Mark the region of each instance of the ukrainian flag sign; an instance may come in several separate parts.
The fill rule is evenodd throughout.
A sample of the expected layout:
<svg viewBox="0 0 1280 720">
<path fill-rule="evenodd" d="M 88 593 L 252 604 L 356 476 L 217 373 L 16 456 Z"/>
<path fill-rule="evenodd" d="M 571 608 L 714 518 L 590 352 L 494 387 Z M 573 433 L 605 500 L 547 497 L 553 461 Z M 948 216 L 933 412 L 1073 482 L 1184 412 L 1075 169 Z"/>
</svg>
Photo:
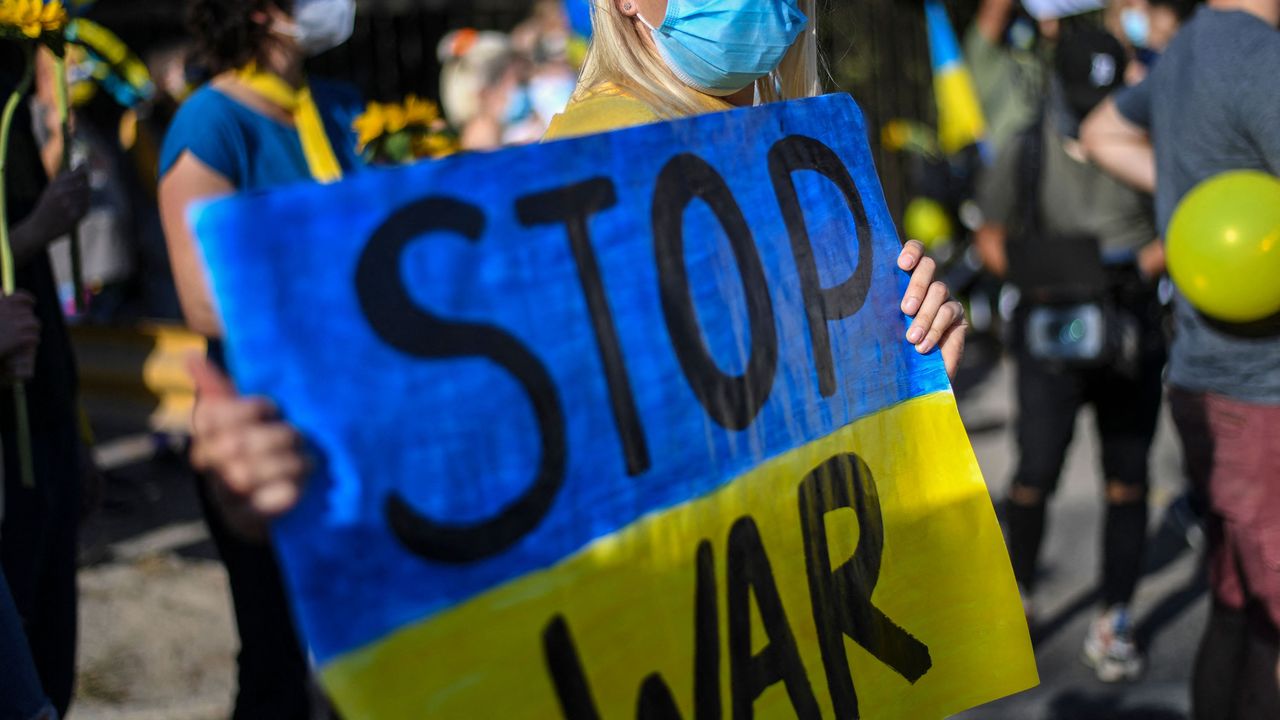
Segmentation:
<svg viewBox="0 0 1280 720">
<path fill-rule="evenodd" d="M 243 392 L 269 394 L 312 441 L 318 468 L 298 509 L 276 525 L 275 536 L 300 624 L 329 692 L 348 718 L 936 718 L 1030 687 L 1037 681 L 1027 630 L 996 520 L 938 356 L 919 356 L 903 339 L 905 320 L 897 308 L 907 280 L 894 263 L 900 246 L 876 179 L 861 115 L 848 96 L 829 96 L 355 176 L 341 183 L 242 196 L 202 208 L 195 217 L 226 326 L 230 361 Z"/>
</svg>

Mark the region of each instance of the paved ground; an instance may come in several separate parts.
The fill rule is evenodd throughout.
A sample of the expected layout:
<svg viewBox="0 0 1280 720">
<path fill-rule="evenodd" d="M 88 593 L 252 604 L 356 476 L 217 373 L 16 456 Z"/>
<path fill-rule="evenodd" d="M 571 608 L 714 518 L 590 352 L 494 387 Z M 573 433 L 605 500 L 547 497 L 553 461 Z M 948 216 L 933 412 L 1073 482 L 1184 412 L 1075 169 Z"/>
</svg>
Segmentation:
<svg viewBox="0 0 1280 720">
<path fill-rule="evenodd" d="M 1153 495 L 1152 540 L 1147 575 L 1139 589 L 1134 609 L 1140 641 L 1150 652 L 1148 673 L 1134 685 L 1114 686 L 1101 684 L 1079 660 L 1084 633 L 1096 610 L 1100 555 L 1102 501 L 1098 465 L 1099 452 L 1090 412 L 1082 415 L 1059 493 L 1051 507 L 1049 534 L 1043 550 L 1043 575 L 1036 600 L 1039 619 L 1033 632 L 1042 682 L 1041 687 L 961 716 L 969 720 L 1179 720 L 1188 716 L 1188 682 L 1199 635 L 1207 610 L 1206 588 L 1198 567 L 1198 555 L 1186 546 L 1185 536 L 1167 516 L 1167 506 L 1181 491 L 1180 453 L 1172 425 L 1165 416 L 1152 457 Z M 1011 432 L 1011 372 L 1003 365 L 962 397 L 961 409 L 993 496 L 1002 496 L 1016 458 Z"/>
<path fill-rule="evenodd" d="M 225 573 L 215 557 L 202 522 L 189 473 L 175 457 L 162 458 L 112 474 L 105 486 L 102 503 L 83 533 L 82 546 L 80 633 L 78 695 L 69 720 L 214 720 L 228 717 L 234 686 L 233 666 L 237 644 Z"/>
<path fill-rule="evenodd" d="M 82 583 L 80 696 L 70 720 L 210 720 L 227 716 L 233 689 L 234 629 L 223 572 L 211 555 L 188 474 L 174 457 L 164 457 L 114 473 L 104 488 L 101 507 L 86 529 Z M 1157 487 L 1152 525 L 1158 543 L 1135 607 L 1141 636 L 1151 653 L 1149 673 L 1136 685 L 1118 687 L 1099 684 L 1078 659 L 1082 637 L 1094 610 L 1101 508 L 1094 436 L 1087 417 L 1083 418 L 1059 496 L 1053 506 L 1039 606 L 1042 619 L 1036 634 L 1042 685 L 1037 689 L 964 715 L 967 720 L 1181 720 L 1188 710 L 1187 682 L 1206 603 L 1193 552 L 1187 549 L 1180 534 L 1160 525 L 1165 507 L 1180 490 L 1178 450 L 1168 423 L 1164 424 L 1153 458 Z M 993 494 L 1002 494 L 1014 457 L 1010 431 L 1010 378 L 1007 367 L 1001 366 L 964 378 L 961 407 Z M 981 348 L 975 348 L 971 357 L 980 361 Z"/>
</svg>

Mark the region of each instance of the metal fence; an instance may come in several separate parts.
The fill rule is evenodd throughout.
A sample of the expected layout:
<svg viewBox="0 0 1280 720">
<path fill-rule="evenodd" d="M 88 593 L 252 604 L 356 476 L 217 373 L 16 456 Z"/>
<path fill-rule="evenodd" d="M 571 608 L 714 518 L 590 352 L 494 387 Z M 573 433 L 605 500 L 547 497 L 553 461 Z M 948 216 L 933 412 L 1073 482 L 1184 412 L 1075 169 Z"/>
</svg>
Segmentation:
<svg viewBox="0 0 1280 720">
<path fill-rule="evenodd" d="M 880 148 L 880 130 L 889 119 L 906 118 L 934 126 L 936 117 L 923 8 L 921 0 L 820 0 L 822 53 L 830 87 L 851 92 L 866 114 L 869 136 L 891 210 L 898 216 L 909 197 L 905 160 Z M 370 7 L 362 15 L 351 43 L 315 61 L 317 71 L 352 81 L 374 99 L 397 99 L 410 91 L 428 97 L 437 97 L 440 78 L 435 46 L 448 31 L 463 27 L 508 31 L 528 14 L 531 0 L 477 0 L 430 5 L 400 2 L 396 7 Z M 961 32 L 973 14 L 978 0 L 957 0 L 951 4 L 957 30 Z"/>
<path fill-rule="evenodd" d="M 441 68 L 436 49 L 439 42 L 449 31 L 461 28 L 508 31 L 527 16 L 533 0 L 480 0 L 445 2 L 401 2 L 365 3 L 357 17 L 356 29 L 350 42 L 311 61 L 314 72 L 353 83 L 370 99 L 384 101 L 398 100 L 409 93 L 431 98 L 438 97 Z"/>
<path fill-rule="evenodd" d="M 888 121 L 899 118 L 917 121 L 936 127 L 936 110 L 922 0 L 820 0 L 822 24 L 822 47 L 831 87 L 852 93 L 866 116 L 869 138 L 890 209 L 898 218 L 909 197 L 906 158 L 886 151 L 880 144 L 880 132 Z M 961 34 L 974 15 L 979 0 L 955 0 L 948 4 L 956 31 Z"/>
<path fill-rule="evenodd" d="M 890 207 L 897 216 L 906 201 L 906 168 L 903 159 L 883 151 L 878 140 L 882 126 L 893 118 L 907 118 L 934 125 L 935 115 L 928 50 L 921 0 L 819 0 L 823 56 L 830 87 L 851 92 L 865 111 L 869 136 Z M 438 97 L 440 68 L 435 49 L 445 33 L 462 27 L 508 31 L 528 15 L 534 0 L 361 0 L 355 34 L 349 43 L 312 61 L 313 71 L 356 84 L 368 98 L 387 101 L 412 93 L 427 97 Z M 157 41 L 180 35 L 184 2 L 115 1 L 98 3 L 96 14 L 140 50 Z M 957 29 L 962 32 L 975 10 L 978 0 L 953 0 L 949 3 Z"/>
</svg>

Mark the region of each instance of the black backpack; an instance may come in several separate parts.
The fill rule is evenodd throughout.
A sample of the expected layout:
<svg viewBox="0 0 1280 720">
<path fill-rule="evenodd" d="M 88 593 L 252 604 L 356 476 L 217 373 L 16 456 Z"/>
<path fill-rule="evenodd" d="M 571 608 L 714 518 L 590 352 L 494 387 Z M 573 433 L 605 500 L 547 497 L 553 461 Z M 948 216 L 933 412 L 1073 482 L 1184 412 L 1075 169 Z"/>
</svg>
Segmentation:
<svg viewBox="0 0 1280 720">
<path fill-rule="evenodd" d="M 1045 230 L 1041 209 L 1045 148 L 1045 118 L 1043 114 L 1016 138 L 1019 148 L 1015 212 L 1007 235 L 1008 279 L 1019 289 L 1025 302 L 1054 304 L 1101 301 L 1107 294 L 1107 274 L 1103 264 L 1098 238 L 1087 235 L 1051 234 Z"/>
<path fill-rule="evenodd" d="M 1137 373 L 1139 326 L 1132 316 L 1118 308 L 1111 296 L 1110 277 L 1103 263 L 1098 238 L 1090 235 L 1052 234 L 1045 229 L 1041 209 L 1041 191 L 1046 147 L 1044 114 L 1015 140 L 1020 143 L 1016 208 L 1007 236 L 1008 278 L 1021 292 L 1014 342 L 1024 346 L 1032 357 L 1051 363 L 1084 368 L 1108 366 L 1128 376 Z"/>
</svg>

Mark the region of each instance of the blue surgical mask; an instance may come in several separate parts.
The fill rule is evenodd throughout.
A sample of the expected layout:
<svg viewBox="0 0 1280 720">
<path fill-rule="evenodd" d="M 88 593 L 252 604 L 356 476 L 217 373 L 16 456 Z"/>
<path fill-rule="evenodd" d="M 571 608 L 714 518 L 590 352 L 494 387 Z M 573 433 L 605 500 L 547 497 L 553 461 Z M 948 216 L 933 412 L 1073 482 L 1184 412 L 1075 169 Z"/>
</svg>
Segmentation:
<svg viewBox="0 0 1280 720">
<path fill-rule="evenodd" d="M 529 89 L 523 84 L 510 91 L 503 112 L 502 121 L 504 125 L 513 125 L 523 120 L 531 114 L 534 110 Z"/>
<path fill-rule="evenodd" d="M 1022 17 L 1017 17 L 1010 25 L 1007 31 L 1007 39 L 1010 46 L 1021 51 L 1028 52 L 1032 50 L 1036 42 L 1037 36 L 1036 28 L 1029 19 Z"/>
<path fill-rule="evenodd" d="M 548 119 L 564 111 L 569 102 L 576 87 L 575 75 L 569 74 L 561 75 L 546 75 L 536 76 L 530 80 L 528 94 L 533 109 L 541 118 Z"/>
<path fill-rule="evenodd" d="M 665 63 L 682 82 L 704 93 L 719 96 L 733 95 L 775 70 L 790 48 L 807 27 L 808 19 L 793 0 L 669 0 L 667 13 L 661 24 L 656 26 L 643 17 L 639 19 L 653 31 L 653 38 Z"/>
<path fill-rule="evenodd" d="M 1124 33 L 1131 44 L 1136 48 L 1146 48 L 1149 41 L 1150 22 L 1146 13 L 1134 8 L 1125 8 L 1121 14 L 1121 22 Z"/>
</svg>

